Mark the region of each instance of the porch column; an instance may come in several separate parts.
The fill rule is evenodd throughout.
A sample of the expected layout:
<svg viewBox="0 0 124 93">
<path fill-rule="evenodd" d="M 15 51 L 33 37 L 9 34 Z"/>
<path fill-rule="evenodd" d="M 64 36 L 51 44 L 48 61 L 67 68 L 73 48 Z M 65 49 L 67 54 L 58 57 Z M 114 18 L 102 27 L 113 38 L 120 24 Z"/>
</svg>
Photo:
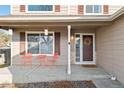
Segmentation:
<svg viewBox="0 0 124 93">
<path fill-rule="evenodd" d="M 12 55 L 13 51 L 13 46 L 12 45 L 13 45 L 12 41 L 13 43 L 12 37 L 13 39 L 13 29 L 10 29 L 8 30 L 10 35 L 11 35 L 12 39 L 11 37 L 11 59 L 10 65 L 12 65 L 12 61 L 13 53 Z"/>
<path fill-rule="evenodd" d="M 69 76 L 71 73 L 71 62 L 70 57 L 71 59 L 70 50 L 70 38 L 71 32 L 70 34 L 71 30 L 71 25 L 69 25 L 67 26 L 68 30 L 68 67 L 67 65 L 68 69 L 67 67 L 68 72 L 67 70 L 68 74 Z"/>
</svg>

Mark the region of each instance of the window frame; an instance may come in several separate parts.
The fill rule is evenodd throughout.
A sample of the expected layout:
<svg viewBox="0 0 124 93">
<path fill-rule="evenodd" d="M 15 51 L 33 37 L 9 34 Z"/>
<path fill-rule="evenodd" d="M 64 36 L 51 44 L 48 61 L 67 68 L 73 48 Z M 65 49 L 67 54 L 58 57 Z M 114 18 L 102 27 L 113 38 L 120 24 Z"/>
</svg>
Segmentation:
<svg viewBox="0 0 124 93">
<path fill-rule="evenodd" d="M 84 15 L 103 15 L 103 5 L 99 5 L 101 6 L 101 13 L 93 13 L 95 12 L 91 13 L 87 13 L 86 10 L 86 6 L 88 5 L 85 5 L 84 8 Z M 93 12 L 94 10 L 94 6 L 96 5 L 93 5 Z"/>
<path fill-rule="evenodd" d="M 51 5 L 53 6 L 53 10 L 51 11 L 28 11 L 28 5 L 26 5 L 26 13 L 51 13 L 55 12 L 55 5 Z"/>
<path fill-rule="evenodd" d="M 40 34 L 44 34 L 44 31 L 36 31 L 35 32 L 33 31 L 34 32 L 30 31 L 27 32 L 26 30 L 25 38 L 26 36 L 26 41 L 24 42 L 26 42 L 25 46 L 26 48 L 25 52 L 28 53 L 28 44 L 27 35 L 30 34 L 39 34 L 40 37 Z M 53 34 L 53 45 L 52 54 L 43 54 L 41 55 L 52 56 L 53 56 L 55 52 L 55 36 L 54 32 L 50 32 L 52 31 L 48 32 L 48 34 Z M 31 54 L 34 56 L 40 55 L 42 54 L 40 52 L 38 54 Z M 39 41 L 39 46 L 40 46 L 40 42 Z M 40 50 L 40 49 L 39 47 L 39 52 Z"/>
</svg>

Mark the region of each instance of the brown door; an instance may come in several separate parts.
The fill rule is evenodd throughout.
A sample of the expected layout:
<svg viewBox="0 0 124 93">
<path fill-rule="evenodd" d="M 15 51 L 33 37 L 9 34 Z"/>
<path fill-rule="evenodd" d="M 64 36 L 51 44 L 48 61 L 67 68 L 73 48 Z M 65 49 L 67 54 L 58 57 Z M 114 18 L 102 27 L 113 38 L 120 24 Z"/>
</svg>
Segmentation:
<svg viewBox="0 0 124 93">
<path fill-rule="evenodd" d="M 82 50 L 82 58 L 83 60 L 81 61 L 93 61 L 93 35 L 83 35 L 82 38 L 82 42 L 83 40 L 82 45 L 83 43 Z"/>
</svg>

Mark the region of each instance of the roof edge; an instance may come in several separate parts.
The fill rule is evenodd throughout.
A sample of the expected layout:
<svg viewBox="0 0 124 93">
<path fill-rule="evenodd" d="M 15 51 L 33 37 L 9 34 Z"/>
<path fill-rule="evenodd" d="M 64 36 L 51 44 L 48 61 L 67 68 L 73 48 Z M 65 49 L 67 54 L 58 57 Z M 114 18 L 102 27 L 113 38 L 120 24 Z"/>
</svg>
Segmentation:
<svg viewBox="0 0 124 93">
<path fill-rule="evenodd" d="M 64 15 L 66 16 L 61 15 L 57 16 L 56 15 L 54 16 L 35 16 L 29 15 L 31 16 L 23 15 L 24 16 L 18 15 L 15 16 L 11 15 L 13 16 L 8 16 L 0 17 L 0 22 L 28 22 L 26 21 L 31 22 L 81 22 L 96 21 L 105 21 L 103 22 L 108 21 L 112 21 L 114 20 L 123 14 L 124 14 L 124 7 L 122 7 L 122 8 L 118 10 L 118 11 L 111 15 L 95 15 L 89 16 L 91 15 L 87 16 L 88 15 L 80 16 L 72 16 L 66 15 L 68 16 Z"/>
</svg>

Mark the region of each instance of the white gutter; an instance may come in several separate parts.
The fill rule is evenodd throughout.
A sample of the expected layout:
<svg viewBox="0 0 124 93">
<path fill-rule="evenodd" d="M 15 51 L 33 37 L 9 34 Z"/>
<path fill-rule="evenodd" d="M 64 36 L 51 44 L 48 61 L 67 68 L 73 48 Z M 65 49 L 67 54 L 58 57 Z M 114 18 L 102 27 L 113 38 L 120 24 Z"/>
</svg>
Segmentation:
<svg viewBox="0 0 124 93">
<path fill-rule="evenodd" d="M 123 7 L 120 9 L 112 15 L 110 16 L 111 18 L 110 17 L 111 20 L 109 21 L 112 21 L 117 18 L 123 14 L 124 14 L 124 7 Z"/>
<path fill-rule="evenodd" d="M 82 16 L 84 17 L 80 16 L 71 16 L 73 17 L 69 16 L 57 16 L 47 17 L 43 17 L 35 16 L 37 17 L 33 16 L 28 16 L 30 17 L 26 16 L 21 16 L 23 17 L 15 16 L 11 16 L 9 17 L 0 17 L 0 23 L 1 21 L 4 22 L 28 22 L 26 21 L 31 22 L 74 22 L 89 21 L 107 21 L 109 18 L 109 16 L 100 17 L 94 16 L 90 17 L 92 16 L 87 17 L 89 16 Z"/>
<path fill-rule="evenodd" d="M 52 16 L 45 15 L 47 16 L 35 15 L 29 15 L 31 16 L 27 15 L 18 15 L 14 16 L 16 15 L 0 17 L 0 22 L 81 22 L 96 21 L 112 21 L 121 15 L 124 14 L 124 7 L 122 7 L 122 8 L 112 15 L 93 15 L 89 16 L 91 15 L 87 16 L 89 15 L 79 16 L 72 16 L 66 15 L 68 16 L 64 15 L 63 16 L 61 15 L 57 16 L 57 15 L 53 16 L 51 15 Z"/>
</svg>

